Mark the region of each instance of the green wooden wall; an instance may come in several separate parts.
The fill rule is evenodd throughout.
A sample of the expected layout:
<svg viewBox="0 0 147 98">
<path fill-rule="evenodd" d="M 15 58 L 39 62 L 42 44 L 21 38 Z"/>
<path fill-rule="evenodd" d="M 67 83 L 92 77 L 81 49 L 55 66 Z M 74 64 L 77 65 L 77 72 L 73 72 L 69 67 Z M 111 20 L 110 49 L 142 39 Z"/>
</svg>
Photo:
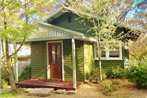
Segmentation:
<svg viewBox="0 0 147 98">
<path fill-rule="evenodd" d="M 46 78 L 47 68 L 47 59 L 46 46 L 46 42 L 32 42 L 31 45 L 31 78 Z"/>
<path fill-rule="evenodd" d="M 76 76 L 78 81 L 84 81 L 88 79 L 89 79 L 90 75 L 94 72 L 92 72 L 94 67 L 94 63 L 93 48 L 93 44 L 89 42 L 86 42 L 77 40 L 75 41 L 76 43 L 76 74 L 77 74 Z M 64 52 L 64 68 L 65 80 L 72 80 L 72 51 L 71 40 L 65 40 L 62 42 L 64 42 L 63 46 Z"/>
<path fill-rule="evenodd" d="M 102 66 L 103 70 L 109 71 L 111 69 L 116 66 L 118 66 L 123 67 L 124 65 L 124 60 L 102 60 Z M 96 60 L 95 61 L 95 66 L 98 67 L 99 67 L 99 63 L 98 62 L 100 61 Z"/>
<path fill-rule="evenodd" d="M 46 76 L 47 70 L 47 63 L 46 42 L 32 42 L 31 45 L 31 74 L 32 78 L 46 78 L 47 74 Z M 64 63 L 63 61 L 64 65 L 64 79 L 67 80 L 72 80 L 73 78 L 72 79 L 73 74 L 71 73 L 73 73 L 72 62 L 72 48 L 71 39 L 66 39 L 68 40 L 63 40 L 63 53 Z M 84 76 L 85 78 L 84 73 L 84 43 L 85 42 L 81 41 L 76 40 L 76 64 L 77 80 L 80 81 L 84 81 Z"/>
<path fill-rule="evenodd" d="M 94 61 L 93 48 L 93 43 L 88 42 L 84 42 L 84 70 L 85 80 L 88 80 L 89 78 L 93 73 L 94 65 Z"/>
<path fill-rule="evenodd" d="M 84 43 L 85 42 L 81 41 L 76 40 L 76 73 L 77 75 L 76 76 L 78 81 L 84 81 Z"/>
<path fill-rule="evenodd" d="M 72 80 L 72 75 L 73 77 L 72 72 L 72 54 L 71 53 L 72 49 L 71 44 L 71 40 L 63 40 L 63 48 L 64 62 L 64 76 L 65 80 Z"/>
<path fill-rule="evenodd" d="M 88 23 L 84 23 L 80 21 L 82 20 L 76 15 L 72 13 L 66 13 L 62 15 L 58 18 L 52 21 L 51 24 L 61 27 L 72 30 L 77 31 L 83 33 L 90 34 L 91 36 L 91 32 L 87 32 L 87 30 L 90 30 L 88 29 L 92 26 L 90 26 L 91 24 L 87 22 Z M 71 22 L 68 22 L 68 18 L 71 17 Z"/>
<path fill-rule="evenodd" d="M 65 80 L 71 80 L 73 79 L 73 75 L 72 72 L 73 74 L 72 61 L 72 47 L 71 40 L 64 40 L 63 43 L 63 48 L 64 52 L 63 50 L 64 58 L 64 76 Z M 76 76 L 78 81 L 83 81 L 84 79 L 84 43 L 85 42 L 76 40 L 75 43 L 76 41 L 76 74 L 77 74 Z"/>
<path fill-rule="evenodd" d="M 93 47 L 93 43 L 76 40 L 76 66 L 77 80 L 80 81 L 84 81 L 88 79 L 93 73 L 93 69 L 96 67 L 94 66 L 98 67 L 98 60 L 94 60 Z M 47 57 L 46 42 L 44 41 L 40 42 L 32 42 L 31 45 L 31 74 L 32 78 L 45 78 L 47 77 L 46 72 L 47 74 Z M 72 80 L 73 75 L 72 60 L 72 48 L 71 39 L 66 39 L 68 40 L 63 40 L 63 51 L 64 75 L 64 79 L 67 80 Z M 102 60 L 102 68 L 108 70 L 112 68 L 112 66 L 124 66 L 124 60 Z M 128 53 L 128 51 L 123 49 L 123 59 Z"/>
</svg>

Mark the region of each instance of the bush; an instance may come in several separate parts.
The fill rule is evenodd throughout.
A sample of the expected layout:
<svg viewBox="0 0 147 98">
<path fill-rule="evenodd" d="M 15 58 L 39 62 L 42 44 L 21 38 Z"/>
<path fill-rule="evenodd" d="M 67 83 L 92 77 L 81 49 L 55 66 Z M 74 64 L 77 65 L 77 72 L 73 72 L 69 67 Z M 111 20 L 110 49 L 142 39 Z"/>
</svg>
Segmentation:
<svg viewBox="0 0 147 98">
<path fill-rule="evenodd" d="M 100 79 L 99 75 L 100 73 L 99 72 L 99 68 L 94 68 L 96 69 L 93 69 L 92 73 L 93 71 L 93 73 L 91 77 L 89 79 L 90 82 L 97 83 L 101 80 L 98 79 Z M 102 78 L 105 79 L 106 79 L 106 74 L 105 70 L 102 69 Z"/>
<path fill-rule="evenodd" d="M 19 77 L 19 81 L 27 80 L 31 78 L 31 69 L 29 65 L 27 65 L 27 66 Z"/>
<path fill-rule="evenodd" d="M 147 66 L 136 66 L 134 67 L 133 67 L 129 69 L 127 77 L 129 81 L 135 83 L 137 86 L 138 87 L 142 88 L 147 87 Z"/>
<path fill-rule="evenodd" d="M 101 89 L 103 94 L 108 95 L 112 94 L 112 92 L 116 91 L 118 88 L 118 83 L 117 85 L 115 81 L 113 84 L 113 81 L 109 80 L 103 80 L 100 85 L 101 85 Z"/>
<path fill-rule="evenodd" d="M 7 81 L 4 79 L 2 79 L 1 83 L 2 81 L 2 88 L 8 88 L 9 84 L 8 86 L 8 81 Z"/>
<path fill-rule="evenodd" d="M 118 66 L 114 67 L 113 66 L 111 70 L 110 68 L 110 70 L 106 72 L 107 78 L 113 78 L 111 79 L 118 78 L 125 78 L 125 70 L 122 68 Z"/>
<path fill-rule="evenodd" d="M 9 82 L 9 77 L 8 73 L 5 68 L 2 68 L 1 72 L 1 76 L 4 81 L 5 79 L 5 81 L 9 83 L 7 84 L 11 84 Z"/>
<path fill-rule="evenodd" d="M 126 75 L 129 81 L 130 82 L 134 83 L 138 86 L 136 87 L 142 88 L 146 88 L 147 86 L 147 62 L 146 64 L 147 60 L 147 59 L 143 59 L 143 60 L 140 61 L 142 62 L 136 62 L 138 63 L 134 62 L 136 63 L 131 63 L 130 66 L 129 65 L 126 71 Z"/>
</svg>

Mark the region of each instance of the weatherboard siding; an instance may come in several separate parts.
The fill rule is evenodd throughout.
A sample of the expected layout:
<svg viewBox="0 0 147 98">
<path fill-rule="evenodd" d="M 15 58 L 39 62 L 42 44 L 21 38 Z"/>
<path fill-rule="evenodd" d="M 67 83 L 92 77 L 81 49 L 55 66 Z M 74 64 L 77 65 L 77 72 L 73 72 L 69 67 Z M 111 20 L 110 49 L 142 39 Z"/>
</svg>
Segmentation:
<svg viewBox="0 0 147 98">
<path fill-rule="evenodd" d="M 47 69 L 46 65 L 47 67 L 47 59 L 46 46 L 46 42 L 32 42 L 31 45 L 31 78 L 46 78 Z"/>
<path fill-rule="evenodd" d="M 71 44 L 71 40 L 63 40 L 63 49 L 64 63 L 64 79 L 67 80 L 72 80 L 72 75 L 73 77 L 72 72 L 72 54 L 71 53 L 72 49 Z"/>
<path fill-rule="evenodd" d="M 84 43 L 85 42 L 81 41 L 76 40 L 76 76 L 78 81 L 84 81 Z"/>
<path fill-rule="evenodd" d="M 123 68 L 124 66 L 124 60 L 102 60 L 102 66 L 103 70 L 108 71 L 112 69 L 114 67 L 118 66 Z M 95 60 L 95 66 L 98 67 L 99 67 L 99 61 L 97 60 Z"/>
<path fill-rule="evenodd" d="M 93 43 L 88 42 L 84 42 L 84 70 L 85 80 L 88 80 L 93 73 L 94 65 L 94 61 L 93 48 Z"/>
<path fill-rule="evenodd" d="M 72 13 L 66 13 L 62 15 L 56 19 L 51 22 L 51 24 L 61 27 L 72 30 L 83 33 L 88 33 L 88 34 L 91 32 L 87 32 L 90 26 L 90 23 L 85 23 L 81 22 L 81 19 L 76 15 Z M 69 23 L 68 19 L 69 21 L 69 17 L 71 17 L 71 21 Z"/>
<path fill-rule="evenodd" d="M 65 80 L 72 80 L 73 78 L 73 73 L 72 58 L 72 49 L 71 40 L 64 40 L 63 43 L 63 47 L 64 51 L 63 49 L 64 59 L 64 76 Z M 77 41 L 76 39 L 75 43 L 76 41 L 76 76 L 78 81 L 84 81 L 84 51 L 83 42 L 81 41 Z"/>
</svg>

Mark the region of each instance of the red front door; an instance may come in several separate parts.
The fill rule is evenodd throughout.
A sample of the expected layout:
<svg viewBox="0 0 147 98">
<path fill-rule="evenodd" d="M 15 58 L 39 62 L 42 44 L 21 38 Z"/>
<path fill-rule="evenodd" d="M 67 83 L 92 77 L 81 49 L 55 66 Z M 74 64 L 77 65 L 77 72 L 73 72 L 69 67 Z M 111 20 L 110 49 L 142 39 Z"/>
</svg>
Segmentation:
<svg viewBox="0 0 147 98">
<path fill-rule="evenodd" d="M 54 42 L 52 43 L 48 43 L 48 51 L 49 55 L 48 53 L 49 60 L 50 74 L 50 78 L 53 79 L 57 79 L 62 80 L 62 53 L 61 42 Z"/>
</svg>

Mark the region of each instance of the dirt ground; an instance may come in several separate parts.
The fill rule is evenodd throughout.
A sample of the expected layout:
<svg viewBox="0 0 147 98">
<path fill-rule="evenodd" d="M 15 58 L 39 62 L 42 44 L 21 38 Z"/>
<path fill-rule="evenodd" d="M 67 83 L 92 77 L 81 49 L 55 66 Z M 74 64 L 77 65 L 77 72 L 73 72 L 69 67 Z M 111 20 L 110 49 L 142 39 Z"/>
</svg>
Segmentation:
<svg viewBox="0 0 147 98">
<path fill-rule="evenodd" d="M 86 84 L 82 84 L 80 88 L 77 90 L 76 94 L 69 95 L 65 94 L 58 94 L 52 93 L 48 96 L 47 97 L 43 97 L 31 96 L 26 93 L 25 93 L 21 91 L 17 96 L 13 97 L 1 97 L 4 98 L 147 98 L 147 89 L 137 89 L 134 84 L 127 82 L 127 80 L 120 80 L 122 84 L 120 84 L 119 89 L 115 91 L 110 95 L 104 95 L 101 90 L 101 88 L 99 84 L 91 84 L 93 83 Z"/>
</svg>

